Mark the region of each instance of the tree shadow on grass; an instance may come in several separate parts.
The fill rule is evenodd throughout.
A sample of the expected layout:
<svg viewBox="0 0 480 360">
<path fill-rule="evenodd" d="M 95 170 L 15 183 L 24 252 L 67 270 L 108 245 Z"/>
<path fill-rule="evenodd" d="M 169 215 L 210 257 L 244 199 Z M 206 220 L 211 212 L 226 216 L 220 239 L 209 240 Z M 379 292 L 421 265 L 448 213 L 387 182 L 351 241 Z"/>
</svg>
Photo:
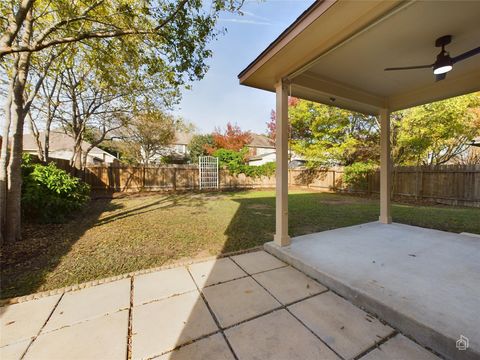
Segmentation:
<svg viewBox="0 0 480 360">
<path fill-rule="evenodd" d="M 58 276 L 65 278 L 79 276 L 77 275 L 61 274 L 58 269 L 63 257 L 70 253 L 75 244 L 84 236 L 86 232 L 94 228 L 159 210 L 166 210 L 173 207 L 199 208 L 204 206 L 207 200 L 219 196 L 213 193 L 205 194 L 195 194 L 189 193 L 177 194 L 141 194 L 127 195 L 137 200 L 133 206 L 126 206 L 118 201 L 112 201 L 111 194 L 91 201 L 88 206 L 68 222 L 61 224 L 52 224 L 24 223 L 22 231 L 24 240 L 11 244 L 4 244 L 1 249 L 0 263 L 1 267 L 1 299 L 29 294 L 41 290 L 47 279 L 55 276 L 60 285 L 63 280 L 59 280 Z M 82 250 L 79 256 L 84 256 L 91 250 L 91 256 L 95 256 L 96 249 L 87 246 L 101 246 L 101 243 L 90 242 L 82 245 Z M 87 259 L 78 258 L 72 260 L 77 262 L 81 270 L 87 263 Z M 83 280 L 93 280 L 90 274 L 86 273 Z"/>
<path fill-rule="evenodd" d="M 378 216 L 378 204 L 368 200 L 349 197 L 340 197 L 334 193 L 289 193 L 289 236 L 296 236 L 333 229 L 335 228 L 354 225 L 375 220 Z M 262 245 L 266 242 L 273 241 L 275 230 L 275 196 L 233 199 L 240 204 L 225 233 L 227 239 L 222 250 L 222 254 Z"/>
<path fill-rule="evenodd" d="M 84 233 L 96 223 L 99 217 L 103 212 L 116 210 L 121 206 L 111 203 L 111 198 L 105 198 L 93 201 L 76 216 L 64 224 L 41 224 L 24 222 L 22 230 L 23 240 L 10 244 L 3 244 L 1 251 L 1 298 L 7 298 L 32 293 L 41 286 L 45 278 L 58 264 L 63 256 L 69 252 L 71 248 Z"/>
</svg>

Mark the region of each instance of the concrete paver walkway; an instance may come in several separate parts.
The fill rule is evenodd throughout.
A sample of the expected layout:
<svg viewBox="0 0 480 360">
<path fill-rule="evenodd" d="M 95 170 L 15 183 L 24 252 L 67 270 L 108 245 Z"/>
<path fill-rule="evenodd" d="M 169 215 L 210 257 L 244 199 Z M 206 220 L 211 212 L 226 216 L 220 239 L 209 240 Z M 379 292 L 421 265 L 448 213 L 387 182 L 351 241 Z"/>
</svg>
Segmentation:
<svg viewBox="0 0 480 360">
<path fill-rule="evenodd" d="M 212 359 L 303 359 L 360 359 L 365 360 L 388 359 L 438 359 L 435 355 L 400 334 L 394 329 L 330 291 L 324 286 L 263 251 L 259 251 L 222 259 L 154 272 L 58 295 L 46 297 L 0 308 L 1 324 L 0 359 L 13 359 Z"/>
</svg>

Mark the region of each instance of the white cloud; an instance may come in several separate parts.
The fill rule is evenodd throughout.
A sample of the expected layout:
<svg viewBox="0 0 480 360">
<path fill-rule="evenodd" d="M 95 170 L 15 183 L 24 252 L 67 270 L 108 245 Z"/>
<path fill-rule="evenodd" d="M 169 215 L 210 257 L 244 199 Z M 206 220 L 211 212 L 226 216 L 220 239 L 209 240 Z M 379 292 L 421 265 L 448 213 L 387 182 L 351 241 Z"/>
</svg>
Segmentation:
<svg viewBox="0 0 480 360">
<path fill-rule="evenodd" d="M 272 25 L 271 23 L 264 21 L 259 21 L 247 19 L 230 19 L 220 18 L 219 21 L 224 22 L 236 23 L 241 24 L 263 25 Z"/>
<path fill-rule="evenodd" d="M 249 17 L 256 19 L 265 21 L 269 21 L 269 19 L 265 17 L 257 15 L 254 13 L 249 11 L 243 10 L 241 10 L 244 16 Z"/>
</svg>

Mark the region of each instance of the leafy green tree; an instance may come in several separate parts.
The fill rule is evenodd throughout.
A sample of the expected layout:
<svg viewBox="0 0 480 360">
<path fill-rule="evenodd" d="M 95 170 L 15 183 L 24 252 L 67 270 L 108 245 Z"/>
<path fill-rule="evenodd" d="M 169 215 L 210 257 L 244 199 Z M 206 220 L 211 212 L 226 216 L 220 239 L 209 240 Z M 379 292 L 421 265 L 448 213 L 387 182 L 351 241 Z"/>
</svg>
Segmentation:
<svg viewBox="0 0 480 360">
<path fill-rule="evenodd" d="M 213 148 L 215 144 L 212 134 L 206 134 L 204 135 L 194 135 L 188 145 L 189 155 L 192 163 L 198 163 L 198 157 L 208 155 L 208 149 Z"/>
<path fill-rule="evenodd" d="M 290 136 L 291 147 L 294 152 L 303 156 L 309 160 L 310 165 L 321 166 L 348 165 L 358 161 L 374 160 L 378 159 L 378 148 L 379 128 L 377 119 L 372 116 L 368 116 L 333 107 L 304 100 L 299 100 L 289 108 Z"/>
<path fill-rule="evenodd" d="M 470 94 L 411 108 L 394 114 L 392 123 L 393 135 L 393 155 L 394 163 L 402 165 L 440 165 L 448 162 L 466 151 L 472 139 L 480 135 L 480 92 Z"/>
<path fill-rule="evenodd" d="M 123 149 L 122 153 L 124 158 L 134 163 L 146 166 L 156 157 L 163 155 L 168 155 L 165 151 L 166 146 L 170 145 L 174 139 L 176 130 L 181 128 L 181 123 L 172 116 L 162 111 L 153 110 L 135 115 L 128 127 L 122 130 Z"/>
<path fill-rule="evenodd" d="M 216 25 L 220 11 L 236 11 L 243 4 L 234 0 L 216 0 L 209 6 L 198 0 L 159 0 L 147 1 L 125 0 L 106 1 L 96 0 L 77 1 L 65 0 L 9 0 L 0 2 L 0 55 L 2 71 L 8 76 L 7 93 L 5 108 L 5 123 L 2 129 L 3 139 L 12 139 L 9 147 L 2 145 L 0 157 L 0 214 L 1 240 L 13 241 L 21 238 L 21 211 L 20 207 L 21 189 L 21 159 L 24 122 L 44 77 L 32 74 L 30 66 L 41 58 L 47 59 L 47 64 L 57 61 L 68 44 L 85 44 L 93 52 L 109 55 L 119 64 L 130 55 L 144 79 L 159 73 L 164 73 L 165 87 L 177 92 L 191 82 L 202 78 L 207 70 L 205 59 L 213 55 L 207 44 L 219 34 Z M 97 62 L 99 69 L 109 62 Z M 118 75 L 113 71 L 109 74 L 113 78 Z"/>
</svg>

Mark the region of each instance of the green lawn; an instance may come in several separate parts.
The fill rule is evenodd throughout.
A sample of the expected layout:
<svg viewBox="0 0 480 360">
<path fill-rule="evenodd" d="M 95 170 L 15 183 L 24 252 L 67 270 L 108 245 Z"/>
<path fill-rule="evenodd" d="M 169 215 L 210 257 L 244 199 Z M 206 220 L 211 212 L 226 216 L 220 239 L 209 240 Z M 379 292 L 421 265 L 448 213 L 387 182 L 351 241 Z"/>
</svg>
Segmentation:
<svg viewBox="0 0 480 360">
<path fill-rule="evenodd" d="M 272 240 L 275 226 L 274 212 L 275 200 L 273 191 L 247 191 L 235 193 L 158 195 L 160 194 L 127 196 L 123 198 L 95 200 L 85 210 L 69 223 L 58 225 L 27 225 L 24 230 L 24 241 L 2 248 L 1 265 L 1 297 L 5 298 L 36 292 L 166 264 L 180 259 L 206 256 L 250 248 Z M 291 191 L 289 196 L 290 232 L 293 236 L 378 220 L 378 200 L 367 199 L 345 195 L 299 191 Z M 480 209 L 439 206 L 421 206 L 394 204 L 393 217 L 398 222 L 456 232 L 467 232 L 480 233 Z"/>
</svg>

